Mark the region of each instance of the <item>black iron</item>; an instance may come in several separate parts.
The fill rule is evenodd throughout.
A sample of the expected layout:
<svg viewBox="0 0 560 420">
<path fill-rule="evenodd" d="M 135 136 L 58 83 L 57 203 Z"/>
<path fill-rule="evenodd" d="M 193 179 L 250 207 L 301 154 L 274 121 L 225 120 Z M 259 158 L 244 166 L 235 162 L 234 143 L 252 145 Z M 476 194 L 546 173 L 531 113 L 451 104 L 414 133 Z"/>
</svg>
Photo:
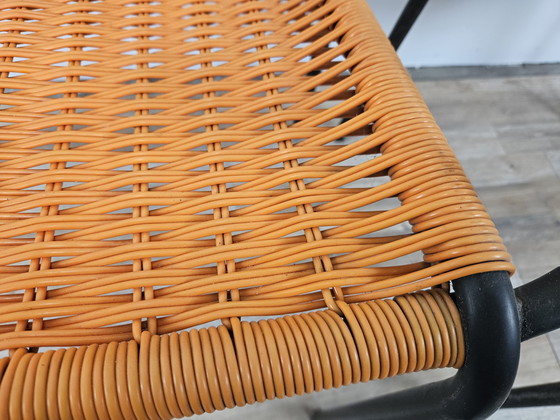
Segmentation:
<svg viewBox="0 0 560 420">
<path fill-rule="evenodd" d="M 503 408 L 513 408 L 526 407 L 543 406 L 560 405 L 560 382 L 552 383 L 514 389 L 511 392 L 508 398 L 502 407 Z"/>
<path fill-rule="evenodd" d="M 428 1 L 429 0 L 409 0 L 407 4 L 402 12 L 389 37 L 389 39 L 395 50 L 397 50 L 405 38 Z"/>
<path fill-rule="evenodd" d="M 560 328 L 560 267 L 559 267 L 533 281 L 515 289 L 515 293 L 518 303 L 521 322 L 521 340 L 524 341 L 554 330 Z"/>
<path fill-rule="evenodd" d="M 499 409 L 509 394 L 515 378 L 519 361 L 520 339 L 520 327 L 515 298 L 508 275 L 504 272 L 495 272 L 468 276 L 453 282 L 455 300 L 461 315 L 466 341 L 466 362 L 453 378 L 383 396 L 364 402 L 328 411 L 316 411 L 311 417 L 316 420 L 355 419 L 414 419 L 418 420 L 451 419 L 471 419 L 486 418 Z"/>
<path fill-rule="evenodd" d="M 521 328 L 521 340 L 524 341 L 560 328 L 560 266 L 537 279 L 515 289 L 515 293 L 518 304 Z M 513 389 L 502 408 L 524 407 L 554 405 L 560 405 L 560 383 L 553 383 Z"/>
</svg>

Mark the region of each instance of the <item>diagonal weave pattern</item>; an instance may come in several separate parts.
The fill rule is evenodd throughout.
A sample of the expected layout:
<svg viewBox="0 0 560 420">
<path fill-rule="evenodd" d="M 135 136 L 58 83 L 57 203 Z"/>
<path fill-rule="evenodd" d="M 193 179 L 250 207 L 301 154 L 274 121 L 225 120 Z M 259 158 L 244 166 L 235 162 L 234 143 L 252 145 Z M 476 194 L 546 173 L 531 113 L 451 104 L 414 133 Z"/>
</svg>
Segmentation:
<svg viewBox="0 0 560 420">
<path fill-rule="evenodd" d="M 82 1 L 52 0 L 3 0 L 1 6 L 0 247 L 0 348 L 80 345 L 140 339 L 143 331 L 159 335 L 221 319 L 228 328 L 232 317 L 282 315 L 327 307 L 341 315 L 341 305 L 404 294 L 482 271 L 513 270 L 501 239 L 420 97 L 363 0 Z"/>
</svg>

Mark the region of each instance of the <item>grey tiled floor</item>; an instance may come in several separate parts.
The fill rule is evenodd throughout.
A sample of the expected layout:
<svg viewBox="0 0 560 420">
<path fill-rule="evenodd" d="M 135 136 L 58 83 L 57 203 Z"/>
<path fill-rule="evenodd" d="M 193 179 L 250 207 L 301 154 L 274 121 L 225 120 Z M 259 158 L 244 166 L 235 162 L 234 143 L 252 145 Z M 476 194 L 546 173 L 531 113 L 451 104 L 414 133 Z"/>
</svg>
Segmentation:
<svg viewBox="0 0 560 420">
<path fill-rule="evenodd" d="M 425 71 L 417 85 L 431 109 L 496 223 L 517 266 L 518 270 L 512 281 L 517 285 L 531 280 L 560 264 L 560 75 L 501 77 L 474 77 L 470 79 L 427 80 Z M 452 375 L 454 371 L 440 370 L 403 376 L 383 381 L 360 384 L 289 399 L 273 401 L 202 416 L 210 420 L 224 419 L 241 420 L 266 419 L 307 419 L 309 410 L 318 407 L 326 408 L 348 403 Z M 560 333 L 556 332 L 522 344 L 522 357 L 516 385 L 521 386 L 560 380 Z M 516 409 L 502 410 L 492 416 L 493 420 L 560 419 L 560 407 Z"/>
</svg>

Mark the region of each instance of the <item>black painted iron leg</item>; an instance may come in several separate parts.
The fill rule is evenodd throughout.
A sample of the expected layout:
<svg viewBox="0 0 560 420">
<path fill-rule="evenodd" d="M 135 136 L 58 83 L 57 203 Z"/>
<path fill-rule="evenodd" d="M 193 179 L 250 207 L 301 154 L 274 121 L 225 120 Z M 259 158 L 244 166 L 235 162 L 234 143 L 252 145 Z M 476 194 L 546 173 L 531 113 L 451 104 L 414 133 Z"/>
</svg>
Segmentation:
<svg viewBox="0 0 560 420">
<path fill-rule="evenodd" d="M 524 341 L 560 328 L 560 266 L 550 272 L 533 281 L 515 289 L 515 294 L 517 299 L 521 322 L 521 340 Z M 560 405 L 560 382 L 513 389 L 502 408 L 527 407 L 555 405 Z"/>
<path fill-rule="evenodd" d="M 353 419 L 413 419 L 417 420 L 452 419 L 471 419 L 486 418 L 499 409 L 509 394 L 515 378 L 519 361 L 520 339 L 520 328 L 515 298 L 508 275 L 504 272 L 496 272 L 469 276 L 453 282 L 456 303 L 461 314 L 466 340 L 466 360 L 464 366 L 450 379 L 383 396 L 364 402 L 328 411 L 314 412 L 312 418 L 316 420 Z"/>
<path fill-rule="evenodd" d="M 397 50 L 415 22 L 428 1 L 429 0 L 409 0 L 393 29 L 389 37 L 389 39 L 395 50 Z"/>
<path fill-rule="evenodd" d="M 552 383 L 533 386 L 513 389 L 502 408 L 509 408 L 530 407 L 541 406 L 560 405 L 560 382 Z"/>
<path fill-rule="evenodd" d="M 537 279 L 515 289 L 515 294 L 518 302 L 521 321 L 521 340 L 524 341 L 560 328 L 560 266 Z"/>
</svg>

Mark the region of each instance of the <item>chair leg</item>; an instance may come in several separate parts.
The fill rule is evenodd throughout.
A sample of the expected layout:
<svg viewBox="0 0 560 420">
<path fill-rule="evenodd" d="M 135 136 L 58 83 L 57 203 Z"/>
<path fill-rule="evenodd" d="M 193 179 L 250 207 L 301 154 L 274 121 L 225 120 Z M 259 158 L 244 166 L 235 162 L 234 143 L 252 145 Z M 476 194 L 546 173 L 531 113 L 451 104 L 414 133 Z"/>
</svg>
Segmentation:
<svg viewBox="0 0 560 420">
<path fill-rule="evenodd" d="M 403 41 L 428 1 L 429 0 L 409 0 L 407 4 L 402 12 L 389 37 L 389 39 L 395 50 L 397 50 Z"/>
<path fill-rule="evenodd" d="M 525 341 L 554 330 L 560 328 L 560 266 L 537 279 L 515 289 L 515 293 L 518 303 L 521 321 L 521 340 Z"/>
<path fill-rule="evenodd" d="M 515 289 L 521 323 L 521 340 L 524 341 L 560 328 L 560 266 L 537 279 Z M 560 382 L 513 389 L 502 408 L 560 405 Z"/>
<path fill-rule="evenodd" d="M 513 389 L 502 408 L 509 408 L 532 407 L 543 406 L 560 405 L 560 382 L 552 383 L 533 386 Z"/>
<path fill-rule="evenodd" d="M 509 394 L 515 378 L 519 361 L 520 341 L 520 327 L 515 298 L 508 275 L 504 272 L 493 272 L 469 276 L 453 282 L 455 292 L 454 297 L 462 318 L 466 341 L 466 358 L 464 366 L 452 378 L 380 397 L 364 402 L 328 411 L 317 411 L 312 414 L 313 420 L 356 419 L 465 419 L 486 418 L 499 409 Z"/>
</svg>

